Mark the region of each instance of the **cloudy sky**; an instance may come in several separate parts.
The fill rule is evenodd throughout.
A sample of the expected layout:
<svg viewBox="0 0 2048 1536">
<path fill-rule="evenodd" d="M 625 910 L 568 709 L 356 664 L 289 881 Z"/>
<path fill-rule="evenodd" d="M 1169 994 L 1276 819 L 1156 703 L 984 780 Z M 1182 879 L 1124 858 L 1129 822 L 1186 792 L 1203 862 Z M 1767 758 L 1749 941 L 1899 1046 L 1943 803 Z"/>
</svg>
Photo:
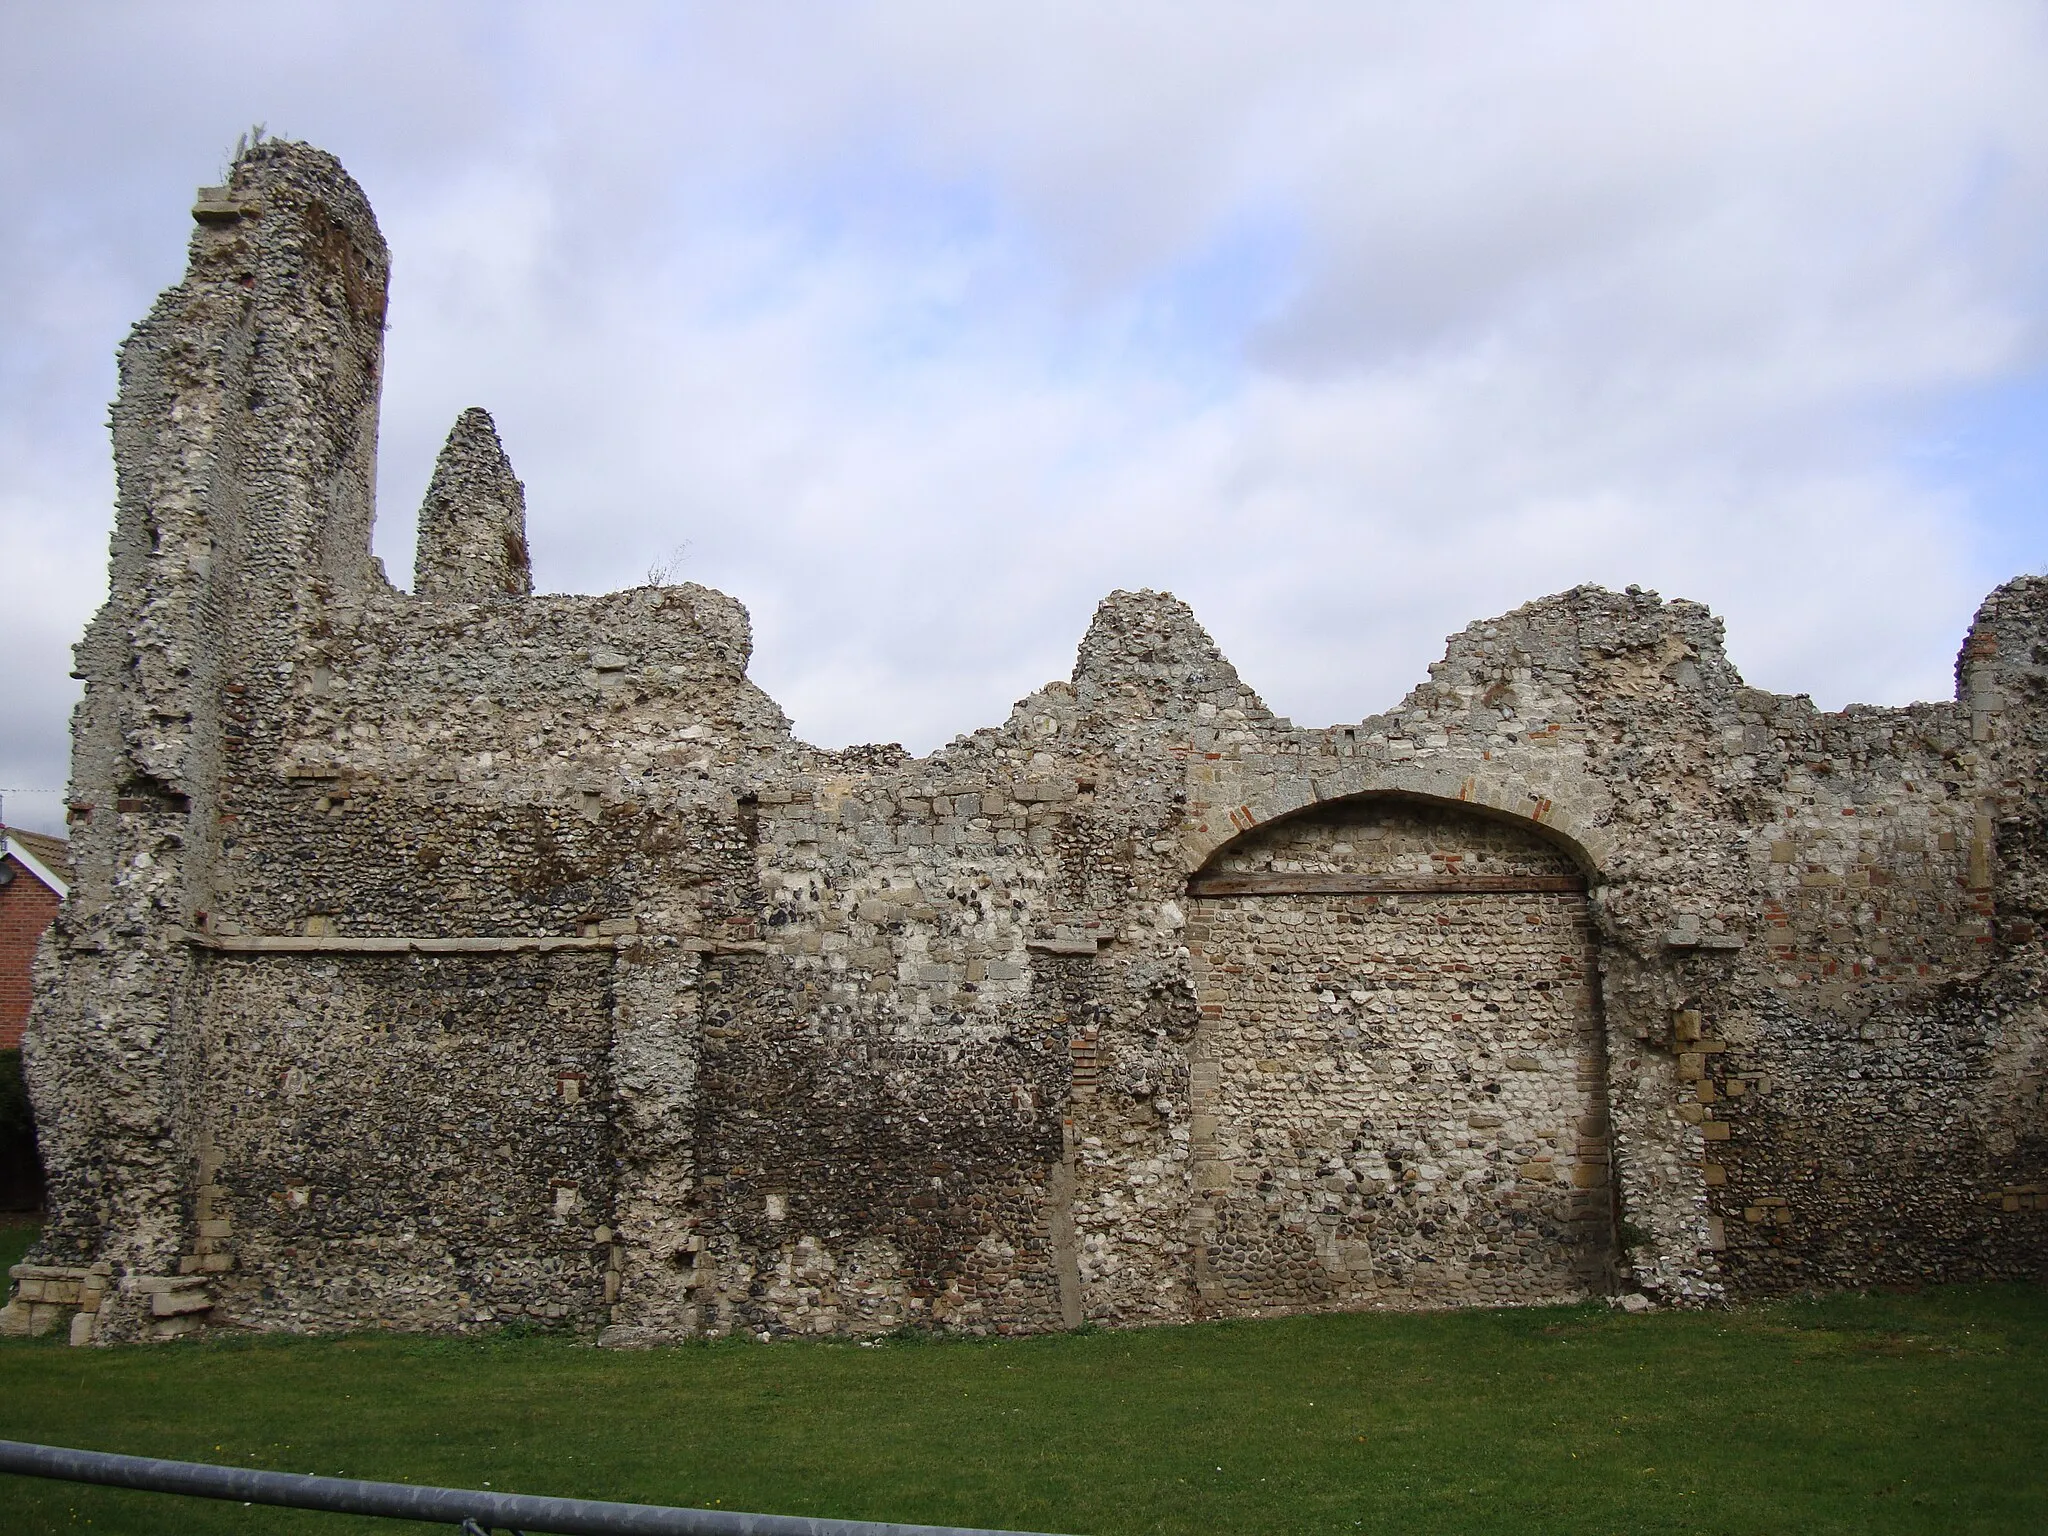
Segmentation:
<svg viewBox="0 0 2048 1536">
<path fill-rule="evenodd" d="M 441 438 L 465 405 L 490 408 L 526 485 L 541 588 L 607 591 L 665 564 L 743 599 L 756 622 L 755 674 L 817 743 L 894 739 L 926 751 L 1067 670 L 1095 600 L 1115 586 L 1169 588 L 1187 599 L 1269 705 L 1307 725 L 1356 719 L 1394 703 L 1463 623 L 1586 580 L 1703 600 L 1727 620 L 1731 655 L 1752 683 L 1838 705 L 1949 696 L 1954 649 L 1985 590 L 2048 561 L 2048 5 L 1987 0 L 1560 4 L 1547 0 L 957 4 L 71 3 L 0 3 L 0 776 L 9 821 L 54 826 L 65 773 L 68 649 L 102 595 L 113 480 L 103 425 L 118 339 L 182 267 L 191 199 L 251 123 L 333 150 L 368 190 L 395 254 L 377 546 L 395 580 L 409 580 L 413 515 Z"/>
</svg>

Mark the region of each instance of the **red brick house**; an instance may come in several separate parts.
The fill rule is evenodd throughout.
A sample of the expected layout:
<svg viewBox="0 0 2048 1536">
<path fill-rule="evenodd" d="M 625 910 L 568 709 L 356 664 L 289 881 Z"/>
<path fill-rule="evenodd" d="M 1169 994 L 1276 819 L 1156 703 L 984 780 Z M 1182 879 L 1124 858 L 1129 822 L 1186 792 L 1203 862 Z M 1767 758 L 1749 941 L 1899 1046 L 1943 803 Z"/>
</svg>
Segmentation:
<svg viewBox="0 0 2048 1536">
<path fill-rule="evenodd" d="M 32 967 L 37 944 L 65 899 L 72 874 L 68 844 L 62 839 L 0 826 L 0 1212 L 39 1209 L 43 1201 L 44 1180 L 20 1068 L 20 1048 L 31 1001 Z"/>
<path fill-rule="evenodd" d="M 0 1051 L 19 1049 L 30 1005 L 32 961 L 39 938 L 55 916 L 68 890 L 70 869 L 68 844 L 60 838 L 0 827 L 0 840 L 4 840 L 4 856 L 0 856 Z"/>
</svg>

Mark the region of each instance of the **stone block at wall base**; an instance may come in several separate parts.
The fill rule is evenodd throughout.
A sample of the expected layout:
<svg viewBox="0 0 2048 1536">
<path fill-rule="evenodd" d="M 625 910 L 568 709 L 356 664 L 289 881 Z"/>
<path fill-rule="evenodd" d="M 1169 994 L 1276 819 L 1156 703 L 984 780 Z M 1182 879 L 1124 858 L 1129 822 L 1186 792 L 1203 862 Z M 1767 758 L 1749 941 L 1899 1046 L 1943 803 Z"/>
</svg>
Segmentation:
<svg viewBox="0 0 2048 1536">
<path fill-rule="evenodd" d="M 194 1314 L 211 1310 L 214 1304 L 211 1295 L 202 1290 L 188 1289 L 177 1291 L 158 1291 L 152 1295 L 151 1310 L 155 1317 L 164 1318 Z"/>
</svg>

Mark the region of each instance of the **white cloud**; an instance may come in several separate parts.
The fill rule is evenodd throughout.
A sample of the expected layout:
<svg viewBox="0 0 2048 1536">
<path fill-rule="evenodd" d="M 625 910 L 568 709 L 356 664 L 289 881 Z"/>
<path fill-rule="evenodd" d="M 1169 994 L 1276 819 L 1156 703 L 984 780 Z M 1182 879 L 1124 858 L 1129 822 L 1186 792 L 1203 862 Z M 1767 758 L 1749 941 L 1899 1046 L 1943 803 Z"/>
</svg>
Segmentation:
<svg viewBox="0 0 2048 1536">
<path fill-rule="evenodd" d="M 111 7 L 0 19 L 0 187 L 25 217 L 0 262 L 0 430 L 17 450 L 0 486 L 0 536 L 36 525 L 55 551 L 35 616 L 9 605 L 0 641 L 81 624 L 96 596 L 107 515 L 101 415 L 114 340 L 177 269 L 187 195 L 242 124 L 259 119 L 340 153 L 376 202 L 396 255 L 380 548 L 403 581 L 410 516 L 441 434 L 465 404 L 490 406 L 526 481 L 543 585 L 619 586 L 687 538 L 686 572 L 741 596 L 757 617 L 757 675 L 816 740 L 900 738 L 919 749 L 996 718 L 1010 699 L 1065 669 L 1092 602 L 1113 584 L 1171 586 L 1190 599 L 1268 702 L 1308 722 L 1353 718 L 1393 702 L 1459 624 L 1582 580 L 1640 582 L 1714 606 L 1751 681 L 1837 703 L 1946 693 L 1951 653 L 1991 571 L 1975 555 L 1993 510 L 1974 500 L 1966 467 L 1914 451 L 1916 424 L 2047 368 L 2048 14 L 2035 4 L 1714 5 L 579 6 Z M 64 690 L 33 687 L 0 704 L 15 762 L 57 752 Z"/>
</svg>

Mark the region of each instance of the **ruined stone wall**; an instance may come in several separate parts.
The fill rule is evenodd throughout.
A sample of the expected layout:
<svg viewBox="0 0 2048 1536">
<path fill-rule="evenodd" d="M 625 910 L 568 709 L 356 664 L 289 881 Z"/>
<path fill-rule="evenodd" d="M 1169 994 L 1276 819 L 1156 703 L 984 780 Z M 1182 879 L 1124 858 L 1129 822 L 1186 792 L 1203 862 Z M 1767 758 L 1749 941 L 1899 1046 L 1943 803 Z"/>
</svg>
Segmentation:
<svg viewBox="0 0 2048 1536">
<path fill-rule="evenodd" d="M 1375 788 L 1409 790 L 1522 815 L 1566 837 L 1591 873 L 1619 1213 L 1634 1280 L 1665 1295 L 1708 1295 L 1934 1276 L 2035 1274 L 2041 1271 L 2038 920 L 2019 893 L 2037 891 L 2038 745 L 2047 582 L 2026 577 L 1992 595 L 1966 645 L 1959 703 L 1821 714 L 1808 701 L 1745 689 L 1722 655 L 1718 624 L 1695 605 L 1581 589 L 1467 629 L 1399 712 L 1325 735 L 1346 762 L 1310 768 L 1251 755 L 1213 769 L 1216 840 L 1312 803 Z"/>
<path fill-rule="evenodd" d="M 1744 687 L 1699 605 L 1582 587 L 1466 629 L 1420 688 L 1389 713 L 1316 731 L 1274 717 L 1170 595 L 1112 593 L 1083 637 L 1073 674 L 932 755 L 808 747 L 746 676 L 751 635 L 737 602 L 693 585 L 576 598 L 530 594 L 520 489 L 486 416 L 465 414 L 428 492 L 414 594 L 393 590 L 369 560 L 367 493 L 384 257 L 365 203 L 327 156 L 266 144 L 199 204 L 192 271 L 130 341 L 115 429 L 122 488 L 109 603 L 83 643 L 73 782 L 79 882 L 43 951 L 27 1061 L 51 1156 L 53 1219 L 4 1321 L 108 1341 L 216 1326 L 461 1328 L 540 1320 L 628 1343 L 731 1330 L 863 1334 L 902 1325 L 1006 1331 L 1334 1307 L 1550 1300 L 1631 1287 L 1672 1302 L 1875 1280 L 2040 1274 L 2046 1252 L 2040 984 L 2048 583 L 2027 578 L 1993 594 L 1965 648 L 1958 702 L 1836 714 Z"/>
</svg>

